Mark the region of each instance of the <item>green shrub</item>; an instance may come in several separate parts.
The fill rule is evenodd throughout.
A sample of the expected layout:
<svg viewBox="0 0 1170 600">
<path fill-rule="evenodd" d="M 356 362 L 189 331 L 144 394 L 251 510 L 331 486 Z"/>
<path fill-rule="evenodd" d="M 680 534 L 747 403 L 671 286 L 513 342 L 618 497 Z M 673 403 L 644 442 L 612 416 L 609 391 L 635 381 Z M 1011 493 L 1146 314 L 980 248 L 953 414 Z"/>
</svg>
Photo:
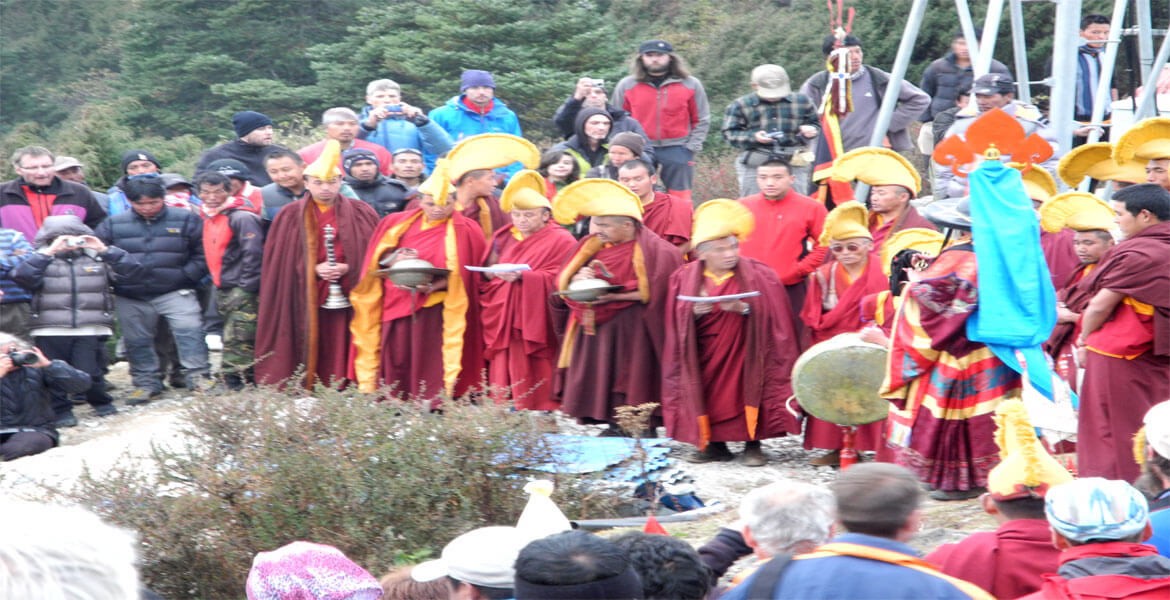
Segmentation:
<svg viewBox="0 0 1170 600">
<path fill-rule="evenodd" d="M 86 473 L 71 496 L 113 522 L 138 530 L 141 536 L 144 580 L 165 597 L 239 598 L 253 555 L 301 539 L 334 545 L 376 575 L 396 562 L 413 561 L 435 553 L 454 536 L 481 525 L 514 523 L 526 501 L 524 467 L 550 460 L 550 454 L 529 414 L 494 405 L 482 406 L 456 401 L 444 404 L 444 414 L 429 414 L 412 403 L 376 403 L 368 396 L 323 390 L 314 398 L 261 390 L 197 400 L 185 411 L 189 425 L 179 440 L 156 449 L 152 459 L 101 475 Z M 587 489 L 581 480 L 553 477 L 558 486 L 554 497 L 571 519 L 587 510 L 591 517 L 607 513 L 613 497 Z"/>
</svg>

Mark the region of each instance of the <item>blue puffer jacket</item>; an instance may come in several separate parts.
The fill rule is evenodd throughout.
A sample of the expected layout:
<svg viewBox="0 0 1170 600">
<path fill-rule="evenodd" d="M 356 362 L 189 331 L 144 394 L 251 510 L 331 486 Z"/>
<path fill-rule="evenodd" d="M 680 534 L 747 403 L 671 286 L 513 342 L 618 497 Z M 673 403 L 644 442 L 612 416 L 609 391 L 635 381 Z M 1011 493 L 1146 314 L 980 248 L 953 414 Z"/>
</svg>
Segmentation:
<svg viewBox="0 0 1170 600">
<path fill-rule="evenodd" d="M 371 109 L 371 105 L 366 105 L 360 115 L 360 127 L 358 135 L 360 139 L 381 145 L 392 153 L 404 148 L 412 148 L 422 152 L 428 173 L 432 171 L 437 158 L 450 150 L 453 145 L 452 139 L 443 127 L 421 114 L 414 120 L 399 118 L 389 118 L 381 120 L 374 130 L 367 129 L 366 124 Z M 424 121 L 420 126 L 417 121 Z"/>
<path fill-rule="evenodd" d="M 462 94 L 448 100 L 445 105 L 434 109 L 429 114 L 429 118 L 443 128 L 455 142 L 471 136 L 486 133 L 503 133 L 522 136 L 517 115 L 500 99 L 494 99 L 491 110 L 484 114 L 473 111 L 464 104 Z M 523 167 L 518 163 L 496 170 L 509 177 Z"/>
<path fill-rule="evenodd" d="M 132 210 L 112 216 L 98 226 L 95 233 L 105 244 L 119 246 L 143 266 L 143 275 L 133 280 L 116 282 L 115 289 L 117 295 L 142 300 L 148 300 L 172 291 L 196 288 L 208 272 L 202 244 L 202 224 L 199 216 L 190 211 L 165 206 L 157 217 L 147 220 Z"/>
</svg>

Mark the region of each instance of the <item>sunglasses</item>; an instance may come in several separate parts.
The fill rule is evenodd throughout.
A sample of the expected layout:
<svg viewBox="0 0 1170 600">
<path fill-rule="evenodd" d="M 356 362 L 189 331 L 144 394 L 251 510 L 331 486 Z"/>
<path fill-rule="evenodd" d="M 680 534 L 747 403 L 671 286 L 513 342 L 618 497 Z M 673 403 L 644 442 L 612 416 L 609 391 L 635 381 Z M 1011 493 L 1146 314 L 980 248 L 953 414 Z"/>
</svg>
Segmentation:
<svg viewBox="0 0 1170 600">
<path fill-rule="evenodd" d="M 837 253 L 845 251 L 851 252 L 855 252 L 859 250 L 863 247 L 862 244 L 856 243 L 849 243 L 845 244 L 834 244 L 829 246 L 830 252 Z"/>
</svg>

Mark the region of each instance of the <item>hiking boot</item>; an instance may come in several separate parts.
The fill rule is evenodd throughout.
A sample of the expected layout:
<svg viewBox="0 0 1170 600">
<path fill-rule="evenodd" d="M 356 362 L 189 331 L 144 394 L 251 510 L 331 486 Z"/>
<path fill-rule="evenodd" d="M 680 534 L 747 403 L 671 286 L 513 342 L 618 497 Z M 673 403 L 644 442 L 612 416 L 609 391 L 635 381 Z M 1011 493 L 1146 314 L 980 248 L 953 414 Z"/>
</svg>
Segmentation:
<svg viewBox="0 0 1170 600">
<path fill-rule="evenodd" d="M 762 444 L 758 441 L 753 442 L 747 442 L 741 458 L 741 464 L 750 467 L 759 467 L 767 464 L 767 458 L 762 449 Z"/>
<path fill-rule="evenodd" d="M 936 490 L 929 493 L 929 498 L 939 501 L 957 501 L 973 499 L 978 497 L 986 491 L 986 488 L 979 487 L 966 490 Z"/>
<path fill-rule="evenodd" d="M 820 456 L 808 460 L 808 464 L 812 466 L 825 466 L 838 467 L 840 464 L 840 450 L 834 450 Z"/>
<path fill-rule="evenodd" d="M 77 419 L 71 412 L 58 416 L 54 422 L 54 427 L 59 429 L 62 428 L 68 428 L 75 427 L 79 424 Z"/>
<path fill-rule="evenodd" d="M 733 460 L 734 456 L 724 442 L 711 442 L 705 449 L 691 452 L 683 456 L 683 460 L 691 463 L 700 464 L 712 462 L 724 462 Z"/>
<path fill-rule="evenodd" d="M 125 397 L 124 403 L 129 406 L 135 406 L 148 403 L 154 398 L 160 395 L 162 391 L 144 388 L 136 388 Z"/>
<path fill-rule="evenodd" d="M 99 417 L 107 417 L 118 413 L 118 409 L 111 403 L 95 406 L 93 407 L 94 413 Z"/>
</svg>

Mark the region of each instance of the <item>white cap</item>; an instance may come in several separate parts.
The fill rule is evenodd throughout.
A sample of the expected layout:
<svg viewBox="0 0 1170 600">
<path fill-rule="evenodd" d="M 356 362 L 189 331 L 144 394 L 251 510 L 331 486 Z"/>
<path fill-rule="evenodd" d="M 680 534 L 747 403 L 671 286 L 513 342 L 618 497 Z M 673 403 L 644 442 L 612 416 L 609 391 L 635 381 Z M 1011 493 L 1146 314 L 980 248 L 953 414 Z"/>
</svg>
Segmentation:
<svg viewBox="0 0 1170 600">
<path fill-rule="evenodd" d="M 513 527 L 491 526 L 476 529 L 459 536 L 445 546 L 440 558 L 422 563 L 414 567 L 411 572 L 412 579 L 421 582 L 432 581 L 446 576 L 478 586 L 505 589 L 512 589 L 514 585 L 514 564 L 519 552 L 532 540 Z"/>
<path fill-rule="evenodd" d="M 1143 419 L 1146 437 L 1149 445 L 1158 455 L 1170 459 L 1170 401 L 1165 401 L 1151 407 Z"/>
</svg>

